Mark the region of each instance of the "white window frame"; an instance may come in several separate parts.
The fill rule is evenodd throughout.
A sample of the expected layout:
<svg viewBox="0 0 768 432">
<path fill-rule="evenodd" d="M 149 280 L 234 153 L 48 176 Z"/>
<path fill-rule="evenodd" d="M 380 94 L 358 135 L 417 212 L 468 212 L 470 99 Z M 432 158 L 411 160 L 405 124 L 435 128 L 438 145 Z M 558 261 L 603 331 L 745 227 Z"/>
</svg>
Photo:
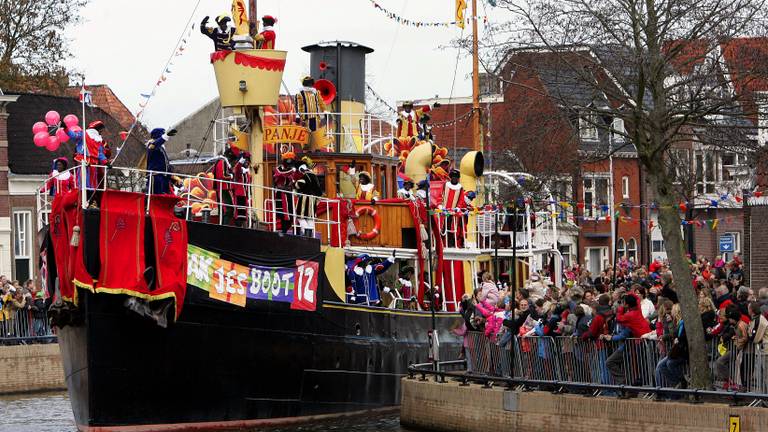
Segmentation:
<svg viewBox="0 0 768 432">
<path fill-rule="evenodd" d="M 581 139 L 588 140 L 598 140 L 598 129 L 596 124 L 597 118 L 595 114 L 589 111 L 580 113 L 579 118 L 579 135 Z"/>
<path fill-rule="evenodd" d="M 612 122 L 611 129 L 612 136 L 614 141 L 619 142 L 624 142 L 625 138 L 626 131 L 624 121 L 622 118 L 615 117 Z"/>
<path fill-rule="evenodd" d="M 727 262 L 733 258 L 733 254 L 737 254 L 741 255 L 741 232 L 725 232 L 724 235 L 729 235 L 733 238 L 734 242 L 734 252 L 723 252 L 722 254 Z"/>
<path fill-rule="evenodd" d="M 585 203 L 584 208 L 584 219 L 598 220 L 606 217 L 610 211 L 610 207 L 607 211 L 603 211 L 602 205 L 606 205 L 610 206 L 611 193 L 610 188 L 611 187 L 610 174 L 597 174 L 589 173 L 591 174 L 584 175 L 582 181 L 582 201 Z M 605 204 L 599 204 L 597 198 L 597 180 L 606 180 L 606 195 Z M 591 202 L 589 205 L 586 198 L 588 193 L 591 194 Z M 587 187 L 587 183 L 588 179 L 591 183 L 591 187 Z"/>
<path fill-rule="evenodd" d="M 627 176 L 623 176 L 621 180 L 622 188 L 622 197 L 625 199 L 629 199 L 630 195 L 630 190 L 629 177 Z"/>
<path fill-rule="evenodd" d="M 13 268 L 15 274 L 16 262 L 17 259 L 25 259 L 29 260 L 29 272 L 30 278 L 33 274 L 32 244 L 33 242 L 32 210 L 13 210 Z M 24 222 L 24 226 L 20 226 L 22 218 Z"/>
<path fill-rule="evenodd" d="M 720 165 L 718 156 L 716 152 L 710 150 L 700 149 L 702 150 L 695 150 L 693 159 L 695 180 L 695 189 L 697 194 L 709 194 L 716 193 L 719 180 L 718 175 L 720 171 L 718 166 Z M 706 169 L 708 160 L 712 160 L 712 179 L 707 174 L 707 169 Z M 699 157 L 701 157 L 702 164 L 701 167 L 701 171 L 699 171 Z"/>
<path fill-rule="evenodd" d="M 651 243 L 652 253 L 666 253 L 664 241 L 663 239 L 655 239 L 657 240 L 652 240 Z M 660 247 L 657 251 L 656 246 L 657 242 Z"/>
<path fill-rule="evenodd" d="M 638 263 L 638 251 L 637 242 L 635 238 L 630 238 L 627 243 L 626 246 L 627 253 L 626 254 L 628 259 L 631 259 L 634 263 Z"/>
<path fill-rule="evenodd" d="M 617 250 L 617 257 L 619 258 L 623 257 L 626 253 L 626 243 L 624 239 L 620 237 L 617 242 L 616 248 Z"/>
</svg>

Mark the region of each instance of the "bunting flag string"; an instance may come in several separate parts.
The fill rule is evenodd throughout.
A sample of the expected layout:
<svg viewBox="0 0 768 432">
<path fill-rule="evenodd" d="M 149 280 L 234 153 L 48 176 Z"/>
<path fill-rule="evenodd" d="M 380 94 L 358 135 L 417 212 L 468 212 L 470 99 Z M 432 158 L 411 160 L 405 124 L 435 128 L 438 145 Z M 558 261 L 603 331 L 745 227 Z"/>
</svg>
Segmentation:
<svg viewBox="0 0 768 432">
<path fill-rule="evenodd" d="M 390 11 L 383 7 L 377 2 L 374 0 L 369 0 L 372 5 L 377 9 L 381 11 L 389 18 L 402 25 L 417 27 L 448 27 L 458 25 L 457 21 L 435 22 L 428 22 L 413 20 L 399 16 L 399 15 Z M 488 22 L 487 16 L 477 16 L 476 19 L 484 23 Z M 472 17 L 467 17 L 465 21 L 467 24 L 471 23 Z"/>
<path fill-rule="evenodd" d="M 429 125 L 434 129 L 438 129 L 452 126 L 464 119 L 471 117 L 473 111 L 468 111 L 462 115 L 455 118 L 454 119 L 439 123 L 431 124 Z"/>
<path fill-rule="evenodd" d="M 643 224 L 647 226 L 649 231 L 658 226 L 656 220 L 636 218 L 629 216 L 622 216 L 618 210 L 614 215 L 612 219 L 611 215 L 606 215 L 599 217 L 595 217 L 572 215 L 567 215 L 563 212 L 536 211 L 530 213 L 534 218 L 538 216 L 551 217 L 572 222 L 580 221 L 584 223 L 610 222 L 616 220 L 623 224 L 632 224 L 636 225 Z M 483 207 L 451 208 L 444 208 L 440 207 L 429 211 L 429 214 L 441 217 L 448 217 L 478 215 L 499 215 L 510 216 L 514 214 L 506 210 L 501 206 L 495 206 L 487 205 Z M 700 228 L 708 227 L 712 230 L 716 230 L 720 222 L 729 222 L 736 219 L 738 216 L 727 216 L 722 218 L 704 219 L 681 219 L 681 226 L 692 226 Z"/>
<path fill-rule="evenodd" d="M 112 161 L 113 164 L 119 157 L 126 142 L 143 117 L 147 106 L 155 95 L 159 86 L 166 82 L 167 76 L 171 74 L 170 66 L 173 65 L 174 58 L 182 55 L 193 32 L 197 26 L 193 21 L 195 15 L 199 7 L 201 0 L 198 0 L 195 5 L 174 47 L 173 52 L 169 57 L 163 67 L 162 72 L 149 93 L 140 93 L 141 100 L 138 104 L 139 108 L 135 113 L 134 120 L 125 136 L 117 149 L 116 155 Z"/>
</svg>

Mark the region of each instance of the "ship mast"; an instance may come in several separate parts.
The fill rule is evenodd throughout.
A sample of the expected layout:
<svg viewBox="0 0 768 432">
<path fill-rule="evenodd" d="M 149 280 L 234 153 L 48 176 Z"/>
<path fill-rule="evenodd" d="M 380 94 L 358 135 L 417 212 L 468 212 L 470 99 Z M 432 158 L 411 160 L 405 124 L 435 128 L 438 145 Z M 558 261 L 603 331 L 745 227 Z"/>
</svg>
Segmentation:
<svg viewBox="0 0 768 432">
<path fill-rule="evenodd" d="M 483 144 L 481 135 L 480 112 L 480 96 L 479 73 L 478 33 L 477 14 L 477 0 L 472 0 L 472 59 L 473 63 L 472 82 L 473 91 L 472 94 L 472 122 L 473 142 L 474 150 L 483 152 Z"/>
</svg>

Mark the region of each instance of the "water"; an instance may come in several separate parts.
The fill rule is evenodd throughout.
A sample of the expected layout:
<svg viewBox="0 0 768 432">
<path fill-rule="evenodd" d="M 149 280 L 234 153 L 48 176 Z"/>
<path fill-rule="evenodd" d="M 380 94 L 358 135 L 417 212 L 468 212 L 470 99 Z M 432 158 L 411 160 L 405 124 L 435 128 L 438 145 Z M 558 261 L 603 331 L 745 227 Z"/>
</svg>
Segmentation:
<svg viewBox="0 0 768 432">
<path fill-rule="evenodd" d="M 53 393 L 27 396 L 12 396 L 0 397 L 0 432 L 77 432 L 69 402 L 66 393 Z M 313 432 L 354 430 L 358 432 L 372 432 L 376 431 L 391 432 L 405 432 L 410 430 L 400 427 L 399 419 L 395 414 L 385 416 L 375 416 L 358 419 L 345 419 L 334 421 L 315 423 L 304 426 L 294 426 L 287 428 L 276 428 L 262 429 L 266 432 Z"/>
</svg>

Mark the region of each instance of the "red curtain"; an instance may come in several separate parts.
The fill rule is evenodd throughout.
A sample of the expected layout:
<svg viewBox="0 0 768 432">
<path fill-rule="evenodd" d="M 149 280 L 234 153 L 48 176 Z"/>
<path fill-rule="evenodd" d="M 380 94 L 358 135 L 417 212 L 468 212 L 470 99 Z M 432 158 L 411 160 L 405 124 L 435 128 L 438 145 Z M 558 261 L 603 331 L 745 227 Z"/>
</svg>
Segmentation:
<svg viewBox="0 0 768 432">
<path fill-rule="evenodd" d="M 55 262 L 58 276 L 61 296 L 68 301 L 74 301 L 74 286 L 69 269 L 69 254 L 71 230 L 67 226 L 64 208 L 65 194 L 60 195 L 56 195 L 53 201 L 49 218 L 49 223 L 51 239 L 54 251 Z"/>
<path fill-rule="evenodd" d="M 443 293 L 447 312 L 453 312 L 457 310 L 456 306 L 461 300 L 461 298 L 465 292 L 464 281 L 464 268 L 463 261 L 445 260 L 442 269 L 444 286 Z"/>
<path fill-rule="evenodd" d="M 151 293 L 152 297 L 157 298 L 174 297 L 176 304 L 176 318 L 178 318 L 183 306 L 186 289 L 187 265 L 187 254 L 188 236 L 186 222 L 176 217 L 173 210 L 180 198 L 172 196 L 153 196 L 150 202 L 150 216 L 154 238 L 156 278 L 155 288 Z"/>
<path fill-rule="evenodd" d="M 146 292 L 147 288 L 144 278 L 145 265 L 144 246 L 144 194 L 137 193 L 108 190 L 102 194 L 100 210 L 100 257 L 101 263 L 97 289 L 106 291 L 119 292 L 129 291 L 140 292 Z"/>
</svg>

